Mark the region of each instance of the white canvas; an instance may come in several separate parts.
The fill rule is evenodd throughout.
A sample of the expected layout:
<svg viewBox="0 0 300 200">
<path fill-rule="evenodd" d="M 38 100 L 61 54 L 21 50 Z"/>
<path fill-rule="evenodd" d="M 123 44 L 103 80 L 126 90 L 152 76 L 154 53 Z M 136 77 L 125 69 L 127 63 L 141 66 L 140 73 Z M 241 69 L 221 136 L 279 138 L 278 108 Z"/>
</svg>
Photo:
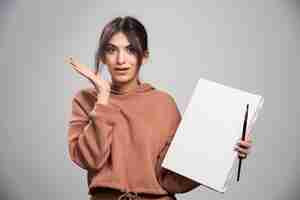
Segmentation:
<svg viewBox="0 0 300 200">
<path fill-rule="evenodd" d="M 206 186 L 219 192 L 225 192 L 228 186 L 232 181 L 236 170 L 235 166 L 237 154 L 234 150 L 234 146 L 241 137 L 246 105 L 249 104 L 247 133 L 251 130 L 264 101 L 261 96 L 253 94 L 237 89 L 203 79 L 199 79 L 193 94 L 185 112 L 163 163 L 163 166 L 182 175 L 190 178 Z"/>
</svg>

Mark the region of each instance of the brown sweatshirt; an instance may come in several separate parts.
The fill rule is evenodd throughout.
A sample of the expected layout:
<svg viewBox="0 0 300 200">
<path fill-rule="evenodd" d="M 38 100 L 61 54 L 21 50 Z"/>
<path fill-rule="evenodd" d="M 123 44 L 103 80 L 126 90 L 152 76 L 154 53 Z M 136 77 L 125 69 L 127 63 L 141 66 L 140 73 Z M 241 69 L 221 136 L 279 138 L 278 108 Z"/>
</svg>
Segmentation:
<svg viewBox="0 0 300 200">
<path fill-rule="evenodd" d="M 68 136 L 69 152 L 71 160 L 80 167 L 87 170 L 88 185 L 90 195 L 92 190 L 98 187 L 107 187 L 117 189 L 126 192 L 130 192 L 154 194 L 169 194 L 188 192 L 201 184 L 173 172 L 161 166 L 163 160 L 181 119 L 180 113 L 173 98 L 168 94 L 155 88 L 148 83 L 141 83 L 138 88 L 127 93 L 111 93 L 108 105 L 96 103 L 97 99 L 96 91 L 92 88 L 83 89 L 76 94 L 72 102 L 72 111 L 69 123 Z"/>
</svg>

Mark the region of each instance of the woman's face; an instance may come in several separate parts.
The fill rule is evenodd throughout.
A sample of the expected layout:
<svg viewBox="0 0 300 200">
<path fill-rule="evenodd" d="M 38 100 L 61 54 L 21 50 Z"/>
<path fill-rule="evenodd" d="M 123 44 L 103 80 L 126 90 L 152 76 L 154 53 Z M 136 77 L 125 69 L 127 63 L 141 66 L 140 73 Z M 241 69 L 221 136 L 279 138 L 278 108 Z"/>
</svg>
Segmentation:
<svg viewBox="0 0 300 200">
<path fill-rule="evenodd" d="M 113 36 L 108 43 L 106 47 L 104 62 L 108 67 L 113 83 L 118 85 L 123 84 L 130 83 L 138 80 L 138 62 L 137 57 L 134 53 L 134 50 L 132 46 L 129 42 L 125 34 L 120 32 L 113 35 Z M 143 59 L 142 64 L 146 61 Z"/>
</svg>

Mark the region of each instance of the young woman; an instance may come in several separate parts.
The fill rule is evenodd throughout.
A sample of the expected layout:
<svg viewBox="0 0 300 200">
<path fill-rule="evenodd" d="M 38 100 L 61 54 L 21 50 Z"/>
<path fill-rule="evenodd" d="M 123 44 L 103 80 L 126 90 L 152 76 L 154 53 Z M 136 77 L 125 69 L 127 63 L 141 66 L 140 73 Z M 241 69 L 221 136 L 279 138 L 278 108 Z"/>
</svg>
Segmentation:
<svg viewBox="0 0 300 200">
<path fill-rule="evenodd" d="M 117 17 L 105 26 L 99 41 L 99 46 L 95 56 L 96 68 L 95 73 L 70 57 L 69 62 L 75 71 L 86 77 L 94 86 L 80 90 L 73 99 L 71 116 L 69 124 L 68 136 L 69 150 L 71 160 L 87 171 L 87 178 L 90 196 L 94 200 L 133 199 L 137 198 L 144 199 L 158 199 L 165 200 L 176 199 L 174 194 L 188 192 L 201 184 L 166 169 L 161 166 L 163 160 L 181 119 L 180 113 L 173 97 L 163 91 L 156 89 L 153 85 L 140 81 L 139 72 L 142 65 L 147 62 L 149 55 L 147 36 L 144 26 L 136 19 L 132 17 Z M 251 142 L 248 138 L 246 141 L 238 141 L 236 149 L 241 157 L 246 158 L 251 147 Z M 111 76 L 111 82 L 102 79 L 99 70 L 100 63 L 106 65 Z"/>
</svg>

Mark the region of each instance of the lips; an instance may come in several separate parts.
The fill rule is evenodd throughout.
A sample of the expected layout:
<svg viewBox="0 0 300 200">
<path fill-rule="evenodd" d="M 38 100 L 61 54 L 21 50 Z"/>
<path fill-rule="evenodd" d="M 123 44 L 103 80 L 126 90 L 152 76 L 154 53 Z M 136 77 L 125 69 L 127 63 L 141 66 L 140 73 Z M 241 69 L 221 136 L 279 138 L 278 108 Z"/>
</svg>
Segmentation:
<svg viewBox="0 0 300 200">
<path fill-rule="evenodd" d="M 125 71 L 129 69 L 130 68 L 115 68 L 116 71 Z"/>
<path fill-rule="evenodd" d="M 126 68 L 115 68 L 116 73 L 120 75 L 124 75 L 127 74 L 127 73 L 129 69 L 128 67 Z"/>
</svg>

